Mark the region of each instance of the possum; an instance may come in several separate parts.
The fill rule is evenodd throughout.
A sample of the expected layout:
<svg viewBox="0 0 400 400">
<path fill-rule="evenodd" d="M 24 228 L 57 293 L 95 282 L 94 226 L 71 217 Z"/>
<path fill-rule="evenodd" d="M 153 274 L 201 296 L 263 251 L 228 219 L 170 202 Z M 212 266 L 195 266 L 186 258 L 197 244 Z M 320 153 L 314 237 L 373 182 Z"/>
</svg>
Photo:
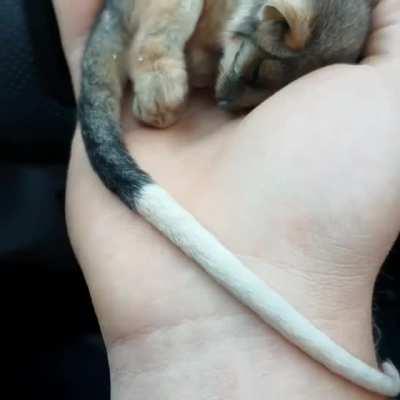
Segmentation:
<svg viewBox="0 0 400 400">
<path fill-rule="evenodd" d="M 333 372 L 366 389 L 388 396 L 396 396 L 400 391 L 400 376 L 391 362 L 383 363 L 381 372 L 353 356 L 320 331 L 246 267 L 209 232 L 163 190 L 137 163 L 123 144 L 120 123 L 121 101 L 126 83 L 131 81 L 133 93 L 132 109 L 135 117 L 144 124 L 159 128 L 165 128 L 175 123 L 183 112 L 190 90 L 195 87 L 213 88 L 217 105 L 228 111 L 239 111 L 253 108 L 290 82 L 316 69 L 335 63 L 355 63 L 359 58 L 370 29 L 373 0 L 106 0 L 91 33 L 83 59 L 79 114 L 83 139 L 92 167 L 106 187 L 118 197 L 129 208 L 143 217 L 189 257 L 194 260 L 224 288 L 297 347 Z"/>
</svg>

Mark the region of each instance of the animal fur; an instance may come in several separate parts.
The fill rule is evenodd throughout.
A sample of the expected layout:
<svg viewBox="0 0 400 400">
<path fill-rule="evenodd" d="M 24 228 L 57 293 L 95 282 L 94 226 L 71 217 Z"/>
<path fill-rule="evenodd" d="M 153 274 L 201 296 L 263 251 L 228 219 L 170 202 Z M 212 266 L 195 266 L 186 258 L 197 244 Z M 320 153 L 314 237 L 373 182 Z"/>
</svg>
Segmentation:
<svg viewBox="0 0 400 400">
<path fill-rule="evenodd" d="M 107 0 L 91 34 L 83 60 L 83 75 L 79 110 L 83 138 L 93 168 L 107 187 L 119 197 L 130 209 L 139 213 L 203 268 L 238 299 L 253 310 L 265 321 L 302 350 L 334 372 L 367 389 L 392 397 L 400 392 L 400 377 L 393 364 L 383 363 L 383 372 L 376 370 L 354 357 L 318 330 L 283 299 L 252 273 L 210 233 L 182 208 L 142 170 L 128 153 L 121 140 L 120 115 L 122 92 L 125 82 L 129 79 L 133 85 L 133 114 L 143 123 L 158 127 L 165 127 L 174 123 L 179 117 L 192 86 L 214 86 L 216 98 L 220 106 L 229 110 L 245 109 L 257 105 L 278 89 L 294 79 L 324 65 L 340 62 L 355 62 L 359 56 L 369 29 L 372 0 Z"/>
</svg>

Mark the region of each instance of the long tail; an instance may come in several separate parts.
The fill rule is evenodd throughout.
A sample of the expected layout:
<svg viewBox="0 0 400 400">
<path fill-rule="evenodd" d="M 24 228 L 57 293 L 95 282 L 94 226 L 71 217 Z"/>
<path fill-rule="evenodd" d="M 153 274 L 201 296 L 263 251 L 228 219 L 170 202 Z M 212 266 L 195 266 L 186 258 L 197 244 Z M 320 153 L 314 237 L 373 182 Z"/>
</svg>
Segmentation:
<svg viewBox="0 0 400 400">
<path fill-rule="evenodd" d="M 395 367 L 389 361 L 382 365 L 383 372 L 377 370 L 353 356 L 320 331 L 247 268 L 210 233 L 205 229 L 161 188 L 153 182 L 149 175 L 142 170 L 128 153 L 121 140 L 120 115 L 120 107 L 123 83 L 121 79 L 120 66 L 124 47 L 127 39 L 119 13 L 113 12 L 113 2 L 109 0 L 97 23 L 89 42 L 84 59 L 80 106 L 80 118 L 83 137 L 92 166 L 106 186 L 113 192 L 131 209 L 137 212 L 197 263 L 242 303 L 252 309 L 263 320 L 304 352 L 333 372 L 366 389 L 387 396 L 394 396 L 400 393 L 400 377 Z"/>
</svg>

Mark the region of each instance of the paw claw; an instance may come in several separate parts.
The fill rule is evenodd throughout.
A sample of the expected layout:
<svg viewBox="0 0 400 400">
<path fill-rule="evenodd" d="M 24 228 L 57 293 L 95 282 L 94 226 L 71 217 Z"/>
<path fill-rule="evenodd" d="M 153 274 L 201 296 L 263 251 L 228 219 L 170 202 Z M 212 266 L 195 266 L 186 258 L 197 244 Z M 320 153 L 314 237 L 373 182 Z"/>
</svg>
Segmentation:
<svg viewBox="0 0 400 400">
<path fill-rule="evenodd" d="M 165 128 L 171 126 L 178 120 L 184 106 L 186 100 L 188 88 L 187 87 L 187 76 L 183 69 L 180 74 L 175 71 L 160 73 L 162 72 L 152 72 L 144 74 L 135 81 L 135 95 L 133 101 L 133 113 L 139 120 L 147 125 L 159 128 Z"/>
</svg>

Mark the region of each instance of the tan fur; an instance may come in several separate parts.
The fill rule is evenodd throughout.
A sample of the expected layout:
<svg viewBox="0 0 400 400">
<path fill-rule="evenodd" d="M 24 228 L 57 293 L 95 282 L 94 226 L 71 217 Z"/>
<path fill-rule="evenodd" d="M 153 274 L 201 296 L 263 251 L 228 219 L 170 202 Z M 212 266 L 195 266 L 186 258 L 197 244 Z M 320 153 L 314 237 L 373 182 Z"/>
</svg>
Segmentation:
<svg viewBox="0 0 400 400">
<path fill-rule="evenodd" d="M 303 49 L 311 36 L 311 30 L 313 15 L 314 17 L 313 11 L 312 0 L 271 0 L 268 6 L 276 10 L 275 18 L 286 20 L 289 25 L 290 29 L 285 38 L 285 42 L 289 48 L 297 51 Z"/>
<path fill-rule="evenodd" d="M 164 127 L 171 125 L 178 119 L 186 100 L 189 88 L 188 84 L 198 87 L 209 87 L 213 85 L 218 71 L 219 52 L 227 27 L 227 23 L 238 11 L 243 6 L 247 11 L 253 2 L 245 0 L 135 0 L 135 7 L 129 21 L 129 29 L 135 35 L 130 49 L 128 73 L 134 84 L 135 95 L 133 105 L 133 110 L 136 117 L 151 126 Z"/>
<path fill-rule="evenodd" d="M 253 107 L 269 96 L 274 90 L 285 85 L 288 81 L 317 67 L 319 62 L 316 58 L 308 65 L 302 65 L 299 71 L 293 71 L 285 77 L 282 71 L 288 69 L 283 64 L 275 63 L 264 66 L 262 58 L 270 54 L 283 60 L 289 56 L 291 50 L 300 53 L 305 50 L 312 37 L 313 26 L 316 10 L 322 4 L 328 4 L 335 7 L 342 7 L 346 3 L 342 0 L 122 0 L 125 8 L 127 28 L 132 36 L 128 59 L 127 73 L 134 85 L 133 111 L 136 117 L 144 123 L 158 127 L 167 127 L 177 120 L 184 106 L 191 86 L 216 86 L 216 95 L 222 105 L 228 105 L 230 109 Z M 258 21 L 259 27 L 247 38 L 238 33 L 243 27 L 257 12 L 261 14 Z M 252 76 L 256 76 L 255 66 L 259 66 L 260 73 L 256 88 L 245 84 L 247 79 L 251 83 Z M 326 48 L 331 49 L 336 46 L 329 43 Z M 362 47 L 357 44 L 354 54 Z M 243 51 L 246 57 L 237 56 Z M 322 52 L 324 43 L 320 43 Z M 257 43 L 254 48 L 250 43 Z"/>
</svg>

